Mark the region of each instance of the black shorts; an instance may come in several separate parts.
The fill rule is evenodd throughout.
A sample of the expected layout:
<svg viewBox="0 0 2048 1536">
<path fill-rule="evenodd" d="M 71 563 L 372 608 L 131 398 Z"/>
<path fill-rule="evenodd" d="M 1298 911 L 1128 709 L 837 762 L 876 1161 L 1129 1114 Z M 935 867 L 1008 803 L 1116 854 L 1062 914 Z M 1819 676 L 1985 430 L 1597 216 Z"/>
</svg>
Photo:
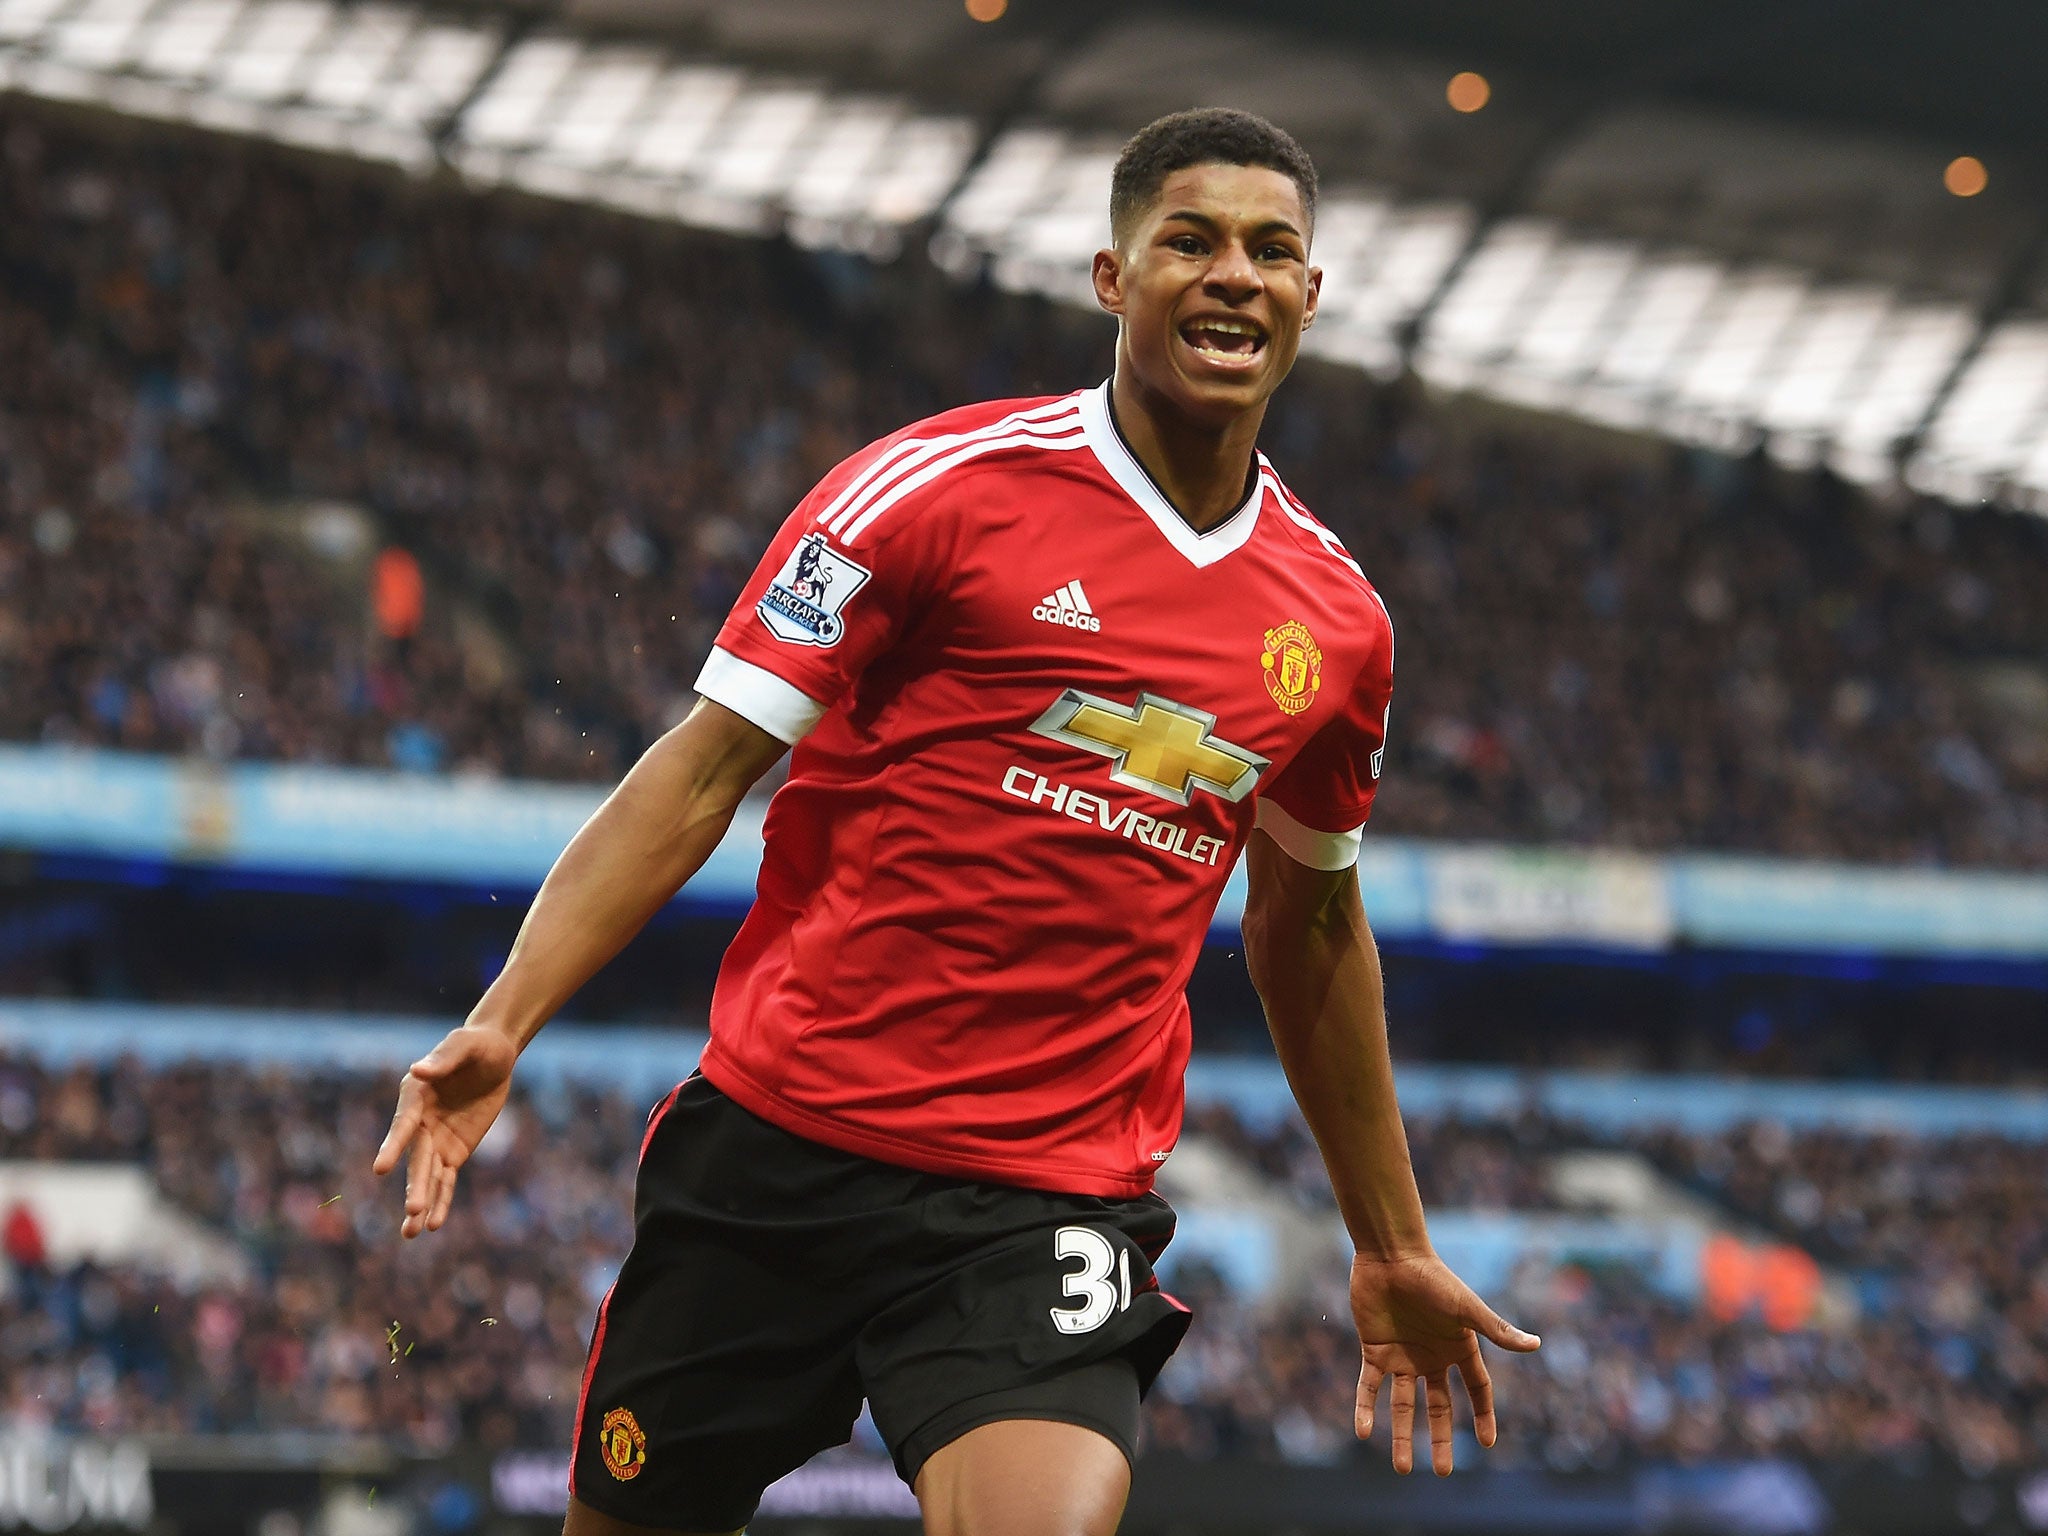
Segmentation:
<svg viewBox="0 0 2048 1536">
<path fill-rule="evenodd" d="M 1138 1400 L 1187 1330 L 1188 1310 L 1160 1292 L 1151 1266 L 1175 1228 L 1172 1208 L 1157 1195 L 1120 1199 L 1060 1195 L 917 1172 L 824 1147 L 761 1120 L 694 1075 L 653 1114 L 637 1178 L 635 1243 L 597 1317 L 579 1408 L 570 1486 L 581 1503 L 630 1523 L 680 1530 L 730 1531 L 749 1522 L 764 1488 L 824 1449 L 847 1441 L 864 1397 L 905 1481 L 913 1481 L 926 1456 L 976 1425 L 1006 1418 L 1060 1419 L 1099 1429 L 1131 1454 Z"/>
</svg>

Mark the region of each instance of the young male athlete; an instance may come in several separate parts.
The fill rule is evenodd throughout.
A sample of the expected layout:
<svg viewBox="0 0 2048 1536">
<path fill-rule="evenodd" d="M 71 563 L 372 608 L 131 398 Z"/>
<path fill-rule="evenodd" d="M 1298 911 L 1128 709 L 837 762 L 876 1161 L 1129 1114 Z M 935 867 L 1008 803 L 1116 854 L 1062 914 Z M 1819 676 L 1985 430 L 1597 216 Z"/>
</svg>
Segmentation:
<svg viewBox="0 0 2048 1536">
<path fill-rule="evenodd" d="M 1261 118 L 1204 110 L 1155 121 L 1120 156 L 1094 289 L 1121 324 L 1113 380 L 1066 397 L 969 406 L 903 429 L 835 469 L 790 516 L 718 637 L 689 719 L 653 746 L 564 852 L 533 904 L 507 966 L 468 1019 L 409 1072 L 376 1168 L 387 1173 L 410 1147 L 404 1235 L 441 1226 L 461 1167 L 504 1102 L 517 1052 L 701 865 L 755 779 L 792 745 L 790 780 L 770 804 L 757 900 L 724 959 L 702 1065 L 651 1116 L 639 1173 L 636 1244 L 598 1314 L 578 1413 L 567 1536 L 742 1528 L 767 1484 L 847 1435 L 865 1397 L 935 1536 L 1108 1536 L 1127 1494 L 1139 1399 L 1189 1322 L 1153 1276 L 1174 1218 L 1151 1184 L 1178 1137 L 1190 1032 L 1183 988 L 1230 869 L 1247 856 L 1246 954 L 1283 1064 L 1321 1149 L 1356 1250 L 1350 1292 L 1363 1351 L 1355 1431 L 1370 1434 L 1378 1385 L 1390 1376 L 1394 1465 L 1409 1470 L 1416 1397 L 1424 1396 L 1436 1471 L 1451 1471 L 1451 1370 L 1462 1375 L 1483 1446 L 1496 1434 L 1478 1333 L 1513 1351 L 1536 1348 L 1451 1274 L 1430 1247 L 1393 1090 L 1377 957 L 1352 870 L 1378 779 L 1391 684 L 1391 625 L 1360 570 L 1254 449 L 1267 402 L 1293 362 L 1321 282 L 1308 260 L 1317 181 L 1301 147 Z"/>
</svg>

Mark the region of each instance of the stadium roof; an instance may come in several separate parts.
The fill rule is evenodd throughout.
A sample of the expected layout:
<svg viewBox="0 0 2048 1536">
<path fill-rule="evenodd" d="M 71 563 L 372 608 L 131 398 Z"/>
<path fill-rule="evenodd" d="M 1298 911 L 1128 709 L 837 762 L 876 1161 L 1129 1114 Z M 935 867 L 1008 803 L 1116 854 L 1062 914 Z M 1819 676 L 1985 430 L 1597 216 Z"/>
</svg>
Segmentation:
<svg viewBox="0 0 2048 1536">
<path fill-rule="evenodd" d="M 1046 50 L 1076 47 L 1105 28 L 1134 20 L 1181 19 L 1290 34 L 1295 43 L 1388 52 L 1522 80 L 1529 95 L 1550 103 L 1611 104 L 1615 98 L 1648 98 L 1919 138 L 2038 169 L 2048 140 L 2048 91 L 2041 90 L 2039 61 L 2048 56 L 2048 8 L 2021 0 L 1685 0 L 1263 0 L 1254 12 L 1239 0 L 1158 0 L 1148 5 L 1102 5 L 1099 0 L 1011 0 L 999 25 L 975 26 L 953 0 L 780 0 L 772 7 L 743 0 L 478 0 L 479 6 L 541 18 L 697 35 L 704 40 L 846 65 L 857 60 L 884 72 L 914 69 L 929 89 L 960 88 L 984 106 L 1046 65 Z M 1212 59 L 1219 77 L 1241 62 L 1225 54 Z"/>
<path fill-rule="evenodd" d="M 1681 0 L 1556 0 L 1539 4 L 1510 0 L 1265 0 L 1263 16 L 1292 30 L 1344 36 L 1359 42 L 1456 55 L 1483 69 L 1489 63 L 1602 89 L 1939 139 L 1983 153 L 1982 145 L 2037 157 L 2048 134 L 2048 93 L 2042 90 L 2040 61 L 2048 55 L 2048 8 L 2018 0 Z M 1242 16 L 1232 0 L 1184 0 L 1190 10 Z"/>
<path fill-rule="evenodd" d="M 1106 5 L 1099 0 L 1013 0 L 997 25 L 977 24 L 959 0 L 57 0 L 0 0 L 0 87 L 284 141 L 677 220 L 889 256 L 917 240 L 947 269 L 1086 303 L 1088 259 L 1105 235 L 1108 172 L 1121 138 L 1159 112 L 1204 102 L 1263 110 L 1298 133 L 1316 155 L 1326 187 L 1315 243 L 1328 278 L 1312 351 L 1379 371 L 1412 367 L 1431 383 L 1732 450 L 1763 442 L 1780 458 L 1882 483 L 1901 468 L 1921 490 L 2048 508 L 2048 177 L 2038 173 L 2048 100 L 2030 77 L 2048 39 L 2048 12 L 1984 0 L 1935 7 L 1888 0 L 1596 0 L 1539 6 L 1520 0 L 1265 0 L 1255 14 L 1222 0 Z M 1483 71 L 1485 100 L 1459 105 L 1453 72 Z"/>
</svg>

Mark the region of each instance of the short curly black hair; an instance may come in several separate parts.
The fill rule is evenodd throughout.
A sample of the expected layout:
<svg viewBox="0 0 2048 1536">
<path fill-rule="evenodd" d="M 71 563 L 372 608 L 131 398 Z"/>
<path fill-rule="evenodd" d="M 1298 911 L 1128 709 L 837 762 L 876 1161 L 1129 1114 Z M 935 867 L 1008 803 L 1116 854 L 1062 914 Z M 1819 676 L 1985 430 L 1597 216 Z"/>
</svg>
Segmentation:
<svg viewBox="0 0 2048 1536">
<path fill-rule="evenodd" d="M 1267 168 L 1288 176 L 1296 185 L 1311 227 L 1316 213 L 1318 179 L 1311 157 L 1291 135 L 1261 116 L 1228 108 L 1197 108 L 1162 116 L 1142 129 L 1123 145 L 1111 177 L 1110 214 L 1113 237 L 1120 243 L 1172 173 L 1194 165 L 1216 163 Z"/>
</svg>

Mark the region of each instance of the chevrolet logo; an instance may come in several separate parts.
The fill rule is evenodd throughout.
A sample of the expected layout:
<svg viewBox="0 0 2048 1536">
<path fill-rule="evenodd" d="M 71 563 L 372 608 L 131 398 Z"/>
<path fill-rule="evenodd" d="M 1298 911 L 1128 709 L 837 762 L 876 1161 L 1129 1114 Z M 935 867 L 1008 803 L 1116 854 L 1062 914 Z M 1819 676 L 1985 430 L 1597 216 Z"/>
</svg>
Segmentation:
<svg viewBox="0 0 2048 1536">
<path fill-rule="evenodd" d="M 1030 727 L 1035 733 L 1112 759 L 1111 779 L 1187 806 L 1196 785 L 1236 802 L 1245 799 L 1270 761 L 1210 734 L 1216 723 L 1215 715 L 1141 691 L 1133 708 L 1070 688 Z"/>
</svg>

